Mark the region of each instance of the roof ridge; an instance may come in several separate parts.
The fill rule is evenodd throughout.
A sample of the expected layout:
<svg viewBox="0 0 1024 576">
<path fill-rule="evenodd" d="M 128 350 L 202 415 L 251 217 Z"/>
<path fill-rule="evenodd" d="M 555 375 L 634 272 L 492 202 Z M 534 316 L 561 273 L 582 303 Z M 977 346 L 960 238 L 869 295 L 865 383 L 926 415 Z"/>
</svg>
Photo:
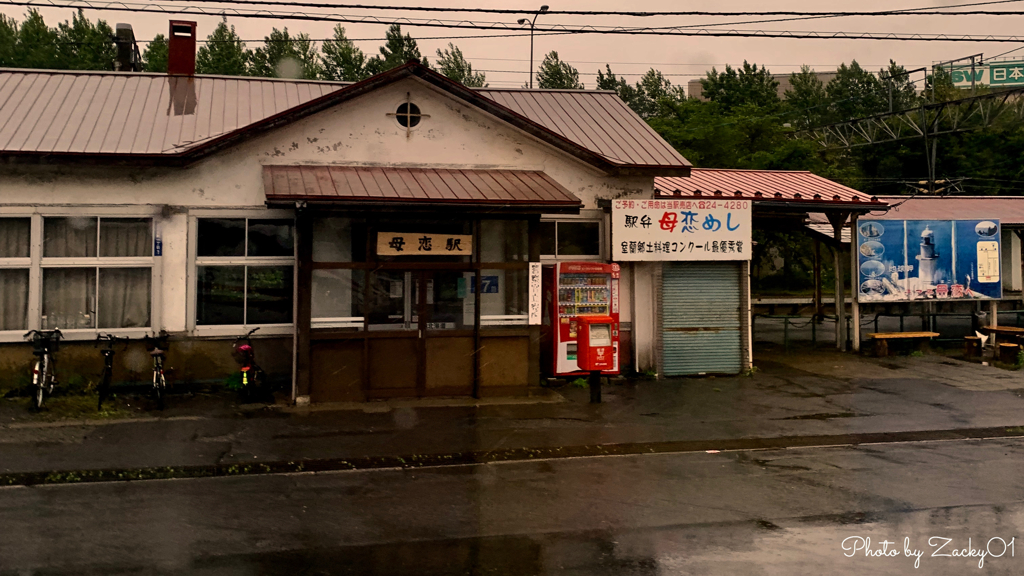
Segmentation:
<svg viewBox="0 0 1024 576">
<path fill-rule="evenodd" d="M 84 75 L 101 76 L 160 78 L 168 78 L 177 77 L 165 73 L 149 72 L 134 72 L 95 70 L 40 69 L 30 68 L 22 68 L 0 67 L 0 74 L 36 74 L 78 76 Z M 341 87 L 350 86 L 352 82 L 321 80 L 279 78 L 252 76 L 244 76 L 209 74 L 195 74 L 194 78 L 205 78 L 239 80 L 311 84 L 335 85 Z"/>
<path fill-rule="evenodd" d="M 613 90 L 598 90 L 576 89 L 554 89 L 532 88 L 496 88 L 485 87 L 481 88 L 470 88 L 479 92 L 531 92 L 554 93 L 574 93 L 597 94 L 618 94 Z"/>
<path fill-rule="evenodd" d="M 693 167 L 691 171 L 717 171 L 740 172 L 744 172 L 773 173 L 775 174 L 780 173 L 802 173 L 813 174 L 813 172 L 806 170 L 785 170 L 763 169 L 748 169 L 726 168 L 703 168 Z"/>
</svg>

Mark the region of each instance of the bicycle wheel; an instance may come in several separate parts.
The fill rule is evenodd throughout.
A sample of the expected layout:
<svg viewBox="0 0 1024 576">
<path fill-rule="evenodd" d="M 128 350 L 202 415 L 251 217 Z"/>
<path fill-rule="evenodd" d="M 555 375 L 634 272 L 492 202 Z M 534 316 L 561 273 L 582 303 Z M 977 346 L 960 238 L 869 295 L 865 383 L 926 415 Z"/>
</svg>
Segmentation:
<svg viewBox="0 0 1024 576">
<path fill-rule="evenodd" d="M 98 390 L 98 400 L 97 409 L 99 412 L 102 408 L 102 404 L 109 394 L 109 388 L 110 374 L 106 367 L 101 377 L 101 381 Z"/>
<path fill-rule="evenodd" d="M 44 359 L 36 362 L 33 371 L 34 392 L 33 396 L 34 406 L 37 410 L 42 408 L 44 402 L 46 386 L 49 379 L 48 368 L 48 364 Z"/>
<path fill-rule="evenodd" d="M 153 393 L 159 410 L 163 410 L 165 406 L 166 380 L 164 375 L 161 370 L 160 372 L 154 372 L 154 378 Z"/>
</svg>

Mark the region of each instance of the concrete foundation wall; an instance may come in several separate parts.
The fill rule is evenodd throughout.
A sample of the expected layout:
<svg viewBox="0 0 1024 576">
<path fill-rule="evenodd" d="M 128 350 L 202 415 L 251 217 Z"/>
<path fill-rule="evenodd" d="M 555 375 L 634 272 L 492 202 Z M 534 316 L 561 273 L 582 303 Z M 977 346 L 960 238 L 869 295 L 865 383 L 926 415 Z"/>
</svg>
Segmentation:
<svg viewBox="0 0 1024 576">
<path fill-rule="evenodd" d="M 170 386 L 181 385 L 215 384 L 222 382 L 238 371 L 238 365 L 231 355 L 233 341 L 188 339 L 171 341 L 165 364 L 165 374 Z M 77 388 L 93 386 L 98 382 L 103 369 L 103 359 L 98 349 L 86 342 L 63 342 L 56 355 L 58 382 Z M 30 373 L 35 360 L 30 344 L 0 344 L 0 396 L 10 390 L 31 384 Z M 117 384 L 130 383 L 146 384 L 152 381 L 152 359 L 141 341 L 133 341 L 126 350 L 121 345 L 116 348 L 113 382 Z M 257 361 L 272 381 L 291 381 L 291 338 L 265 338 L 253 340 Z"/>
</svg>

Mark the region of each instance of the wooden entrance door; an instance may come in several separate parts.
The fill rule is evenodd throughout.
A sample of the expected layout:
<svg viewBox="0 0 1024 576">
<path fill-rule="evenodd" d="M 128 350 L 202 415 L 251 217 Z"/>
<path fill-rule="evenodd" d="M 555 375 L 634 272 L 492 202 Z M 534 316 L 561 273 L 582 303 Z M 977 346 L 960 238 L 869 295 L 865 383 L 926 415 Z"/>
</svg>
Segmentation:
<svg viewBox="0 0 1024 576">
<path fill-rule="evenodd" d="M 475 363 L 474 346 L 473 272 L 454 270 L 399 270 L 381 269 L 369 273 L 367 331 L 368 397 L 424 396 L 429 395 L 463 395 L 471 393 Z"/>
</svg>

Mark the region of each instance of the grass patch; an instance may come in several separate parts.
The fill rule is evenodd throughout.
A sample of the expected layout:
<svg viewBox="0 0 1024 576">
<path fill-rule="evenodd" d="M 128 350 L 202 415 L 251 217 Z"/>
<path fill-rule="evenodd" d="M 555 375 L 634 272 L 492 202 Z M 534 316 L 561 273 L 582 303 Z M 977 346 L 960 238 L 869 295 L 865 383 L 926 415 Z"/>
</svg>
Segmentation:
<svg viewBox="0 0 1024 576">
<path fill-rule="evenodd" d="M 97 410 L 98 394 L 74 394 L 72 395 L 57 395 L 46 399 L 42 411 L 38 413 L 39 417 L 46 420 L 86 419 L 120 419 L 132 417 L 136 413 L 122 396 L 109 398 L 105 401 L 101 410 Z M 30 409 L 30 399 L 25 400 L 26 409 Z"/>
</svg>

